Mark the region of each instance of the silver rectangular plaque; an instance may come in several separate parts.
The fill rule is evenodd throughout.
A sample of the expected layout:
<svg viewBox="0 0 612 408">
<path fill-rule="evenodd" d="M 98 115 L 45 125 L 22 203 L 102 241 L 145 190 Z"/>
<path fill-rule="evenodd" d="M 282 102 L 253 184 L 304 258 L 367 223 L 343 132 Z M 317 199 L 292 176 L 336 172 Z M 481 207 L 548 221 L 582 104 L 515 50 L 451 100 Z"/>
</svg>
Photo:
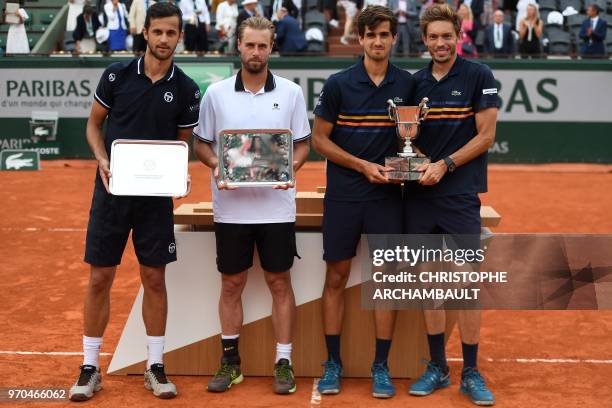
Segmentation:
<svg viewBox="0 0 612 408">
<path fill-rule="evenodd" d="M 253 186 L 251 187 L 281 185 L 294 181 L 293 162 L 293 140 L 291 131 L 287 129 L 246 129 L 242 130 L 222 130 L 219 135 L 218 151 L 219 165 L 219 177 L 218 182 L 230 186 Z"/>
<path fill-rule="evenodd" d="M 112 194 L 128 196 L 161 196 L 174 197 L 183 196 L 187 193 L 188 183 L 188 144 L 182 141 L 137 140 L 119 139 L 112 143 L 110 165 L 111 175 L 109 188 Z"/>
</svg>

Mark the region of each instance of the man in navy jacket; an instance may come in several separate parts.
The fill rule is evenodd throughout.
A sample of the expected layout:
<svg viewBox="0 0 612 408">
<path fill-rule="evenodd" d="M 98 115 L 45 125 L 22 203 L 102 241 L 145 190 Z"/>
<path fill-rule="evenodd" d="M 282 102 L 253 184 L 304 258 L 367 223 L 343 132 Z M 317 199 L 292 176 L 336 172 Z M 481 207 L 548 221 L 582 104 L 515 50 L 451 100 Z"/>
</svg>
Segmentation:
<svg viewBox="0 0 612 408">
<path fill-rule="evenodd" d="M 494 14 L 494 23 L 490 25 L 485 29 L 484 42 L 484 49 L 485 53 L 497 57 L 508 57 L 512 55 L 514 51 L 514 39 L 510 25 L 504 22 L 504 12 L 498 9 Z"/>
<path fill-rule="evenodd" d="M 276 37 L 275 42 L 281 54 L 294 53 L 305 51 L 307 45 L 304 33 L 300 30 L 298 21 L 293 17 L 289 15 L 286 8 L 282 7 L 277 14 L 278 18 L 278 21 L 276 29 Z"/>
<path fill-rule="evenodd" d="M 607 29 L 607 22 L 599 17 L 599 7 L 595 4 L 590 4 L 587 9 L 587 15 L 590 17 L 583 21 L 579 35 L 584 42 L 581 45 L 580 50 L 583 57 L 603 57 L 605 54 L 604 42 L 606 37 Z"/>
</svg>

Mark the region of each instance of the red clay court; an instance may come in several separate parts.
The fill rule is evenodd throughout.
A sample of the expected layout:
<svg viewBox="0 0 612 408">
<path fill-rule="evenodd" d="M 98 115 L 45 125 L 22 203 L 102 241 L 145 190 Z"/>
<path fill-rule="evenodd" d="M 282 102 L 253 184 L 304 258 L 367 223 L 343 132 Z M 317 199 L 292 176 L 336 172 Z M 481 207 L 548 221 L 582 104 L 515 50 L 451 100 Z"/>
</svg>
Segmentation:
<svg viewBox="0 0 612 408">
<path fill-rule="evenodd" d="M 0 314 L 3 327 L 0 345 L 0 387 L 68 388 L 76 378 L 83 356 L 64 353 L 81 353 L 82 305 L 88 278 L 88 266 L 82 262 L 87 219 L 96 168 L 95 161 L 58 160 L 43 162 L 40 172 L 0 172 L 2 194 L 0 222 L 0 256 L 5 260 L 0 271 Z M 612 407 L 612 352 L 609 344 L 612 331 L 612 311 L 485 311 L 483 317 L 479 359 L 479 365 L 496 397 L 497 407 Z M 612 233 L 612 165 L 551 165 L 490 165 L 489 170 L 489 192 L 481 197 L 484 204 L 493 206 L 503 217 L 496 232 Z M 407 396 L 408 380 L 394 380 L 398 395 L 391 400 L 379 401 L 371 397 L 369 380 L 344 379 L 342 394 L 318 399 L 313 393 L 313 378 L 298 378 L 298 392 L 291 396 L 277 396 L 272 393 L 272 378 L 248 378 L 242 383 L 223 395 L 206 393 L 205 386 L 208 377 L 172 376 L 180 394 L 175 400 L 159 401 L 143 388 L 141 376 L 103 376 L 104 390 L 82 405 L 102 407 L 142 406 L 201 407 L 473 407 L 458 391 L 461 352 L 457 330 L 449 341 L 448 354 L 451 358 L 452 386 L 425 398 Z M 127 249 L 113 288 L 111 320 L 104 337 L 102 369 L 107 367 L 139 287 L 137 263 L 130 243 Z M 189 165 L 193 183 L 192 193 L 183 202 L 210 201 L 209 172 L 198 162 Z M 298 174 L 298 190 L 311 191 L 325 182 L 322 162 L 310 162 Z M 77 406 L 72 403 L 47 402 L 20 404 L 26 406 Z M 323 361 L 324 356 L 312 356 Z"/>
</svg>

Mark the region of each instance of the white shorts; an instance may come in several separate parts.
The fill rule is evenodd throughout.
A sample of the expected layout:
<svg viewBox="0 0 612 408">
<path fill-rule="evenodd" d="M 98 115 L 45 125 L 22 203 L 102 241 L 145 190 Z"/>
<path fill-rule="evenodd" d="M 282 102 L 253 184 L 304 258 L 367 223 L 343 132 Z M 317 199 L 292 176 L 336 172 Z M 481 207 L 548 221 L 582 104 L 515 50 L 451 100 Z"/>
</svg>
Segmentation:
<svg viewBox="0 0 612 408">
<path fill-rule="evenodd" d="M 352 1 L 348 0 L 338 0 L 338 4 L 344 8 L 346 13 L 348 17 L 352 18 L 353 17 L 357 14 L 357 8 L 356 4 Z"/>
</svg>

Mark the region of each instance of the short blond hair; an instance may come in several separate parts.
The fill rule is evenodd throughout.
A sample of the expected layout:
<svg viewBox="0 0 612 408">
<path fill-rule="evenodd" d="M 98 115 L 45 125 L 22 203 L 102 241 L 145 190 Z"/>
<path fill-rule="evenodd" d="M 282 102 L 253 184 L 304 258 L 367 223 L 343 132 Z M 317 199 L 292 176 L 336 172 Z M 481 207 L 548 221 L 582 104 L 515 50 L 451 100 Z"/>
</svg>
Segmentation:
<svg viewBox="0 0 612 408">
<path fill-rule="evenodd" d="M 427 28 L 428 24 L 437 21 L 446 21 L 451 22 L 458 37 L 461 30 L 461 22 L 457 13 L 447 4 L 435 4 L 426 10 L 420 20 L 420 25 L 423 36 L 427 36 Z"/>
<path fill-rule="evenodd" d="M 273 23 L 269 20 L 264 17 L 258 16 L 253 16 L 243 21 L 240 25 L 238 29 L 238 40 L 241 41 L 246 28 L 250 28 L 254 30 L 269 30 L 271 34 L 271 42 L 274 38 L 275 32 L 275 27 Z"/>
</svg>

